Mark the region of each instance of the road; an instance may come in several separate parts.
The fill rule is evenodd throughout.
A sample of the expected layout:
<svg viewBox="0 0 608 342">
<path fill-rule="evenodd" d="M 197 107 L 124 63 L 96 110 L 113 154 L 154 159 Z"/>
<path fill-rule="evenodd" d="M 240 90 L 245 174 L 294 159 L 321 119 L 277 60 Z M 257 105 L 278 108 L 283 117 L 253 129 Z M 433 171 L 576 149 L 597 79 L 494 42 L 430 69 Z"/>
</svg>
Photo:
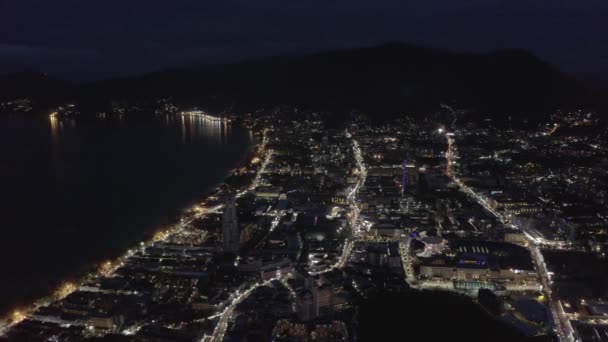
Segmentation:
<svg viewBox="0 0 608 342">
<path fill-rule="evenodd" d="M 462 191 L 468 194 L 487 211 L 493 215 L 501 222 L 509 225 L 523 232 L 528 242 L 528 248 L 543 288 L 544 292 L 549 304 L 555 324 L 555 329 L 560 341 L 577 341 L 581 340 L 577 336 L 569 320 L 564 313 L 561 303 L 552 292 L 552 282 L 549 275 L 546 264 L 539 247 L 540 241 L 527 232 L 524 228 L 512 222 L 506 217 L 492 208 L 484 197 L 467 186 L 452 172 L 451 176 L 454 182 L 457 183 Z M 451 136 L 446 135 L 446 139 L 451 140 L 448 147 L 453 148 L 454 144 Z M 450 151 L 447 155 L 453 155 Z M 449 158 L 448 163 L 453 161 Z"/>
<path fill-rule="evenodd" d="M 237 291 L 231 295 L 229 302 L 219 306 L 225 306 L 224 310 L 218 314 L 219 318 L 213 333 L 211 336 L 206 336 L 202 338 L 202 342 L 219 342 L 223 341 L 226 332 L 236 306 L 250 295 L 256 289 L 262 286 L 268 286 L 273 280 L 278 280 L 286 284 L 285 279 L 291 275 L 289 273 L 275 278 L 270 279 L 262 283 L 254 283 L 246 290 L 242 292 Z M 262 175 L 266 172 L 266 169 L 272 158 L 273 151 L 267 148 L 268 138 L 267 134 L 269 130 L 265 130 L 262 143 L 260 149 L 265 153 L 265 157 L 256 175 L 249 188 L 237 193 L 238 198 L 253 190 L 261 184 Z M 274 217 L 266 237 L 279 225 L 281 219 L 285 213 L 281 211 L 273 215 Z M 287 287 L 292 291 L 291 287 Z"/>
<path fill-rule="evenodd" d="M 260 287 L 269 285 L 276 280 L 281 281 L 289 276 L 289 274 L 285 274 L 280 277 L 270 279 L 261 283 L 255 283 L 246 290 L 242 292 L 238 292 L 234 293 L 230 300 L 230 301 L 222 312 L 218 314 L 220 318 L 216 326 L 212 335 L 203 337 L 201 341 L 204 342 L 219 342 L 223 341 L 226 332 L 236 306 L 249 296 L 253 291 Z"/>
<path fill-rule="evenodd" d="M 354 157 L 360 172 L 358 181 L 355 185 L 349 192 L 347 196 L 350 210 L 350 217 L 349 224 L 352 230 L 354 238 L 347 238 L 345 241 L 342 254 L 335 263 L 320 271 L 308 272 L 311 275 L 317 275 L 329 272 L 335 269 L 342 268 L 346 265 L 351 256 L 354 245 L 360 234 L 362 225 L 360 215 L 360 210 L 357 203 L 357 198 L 358 190 L 364 185 L 367 175 L 367 170 L 361 150 L 357 140 L 352 138 Z M 350 133 L 346 132 L 346 137 L 351 139 L 352 135 Z"/>
<path fill-rule="evenodd" d="M 266 241 L 266 240 L 270 235 L 278 226 L 282 218 L 282 217 L 286 216 L 284 211 L 279 211 L 277 212 L 272 214 L 268 214 L 268 216 L 273 217 L 273 219 L 269 228 L 264 237 L 260 239 L 260 240 L 255 246 L 255 248 L 257 248 Z"/>
<path fill-rule="evenodd" d="M 237 192 L 236 197 L 239 198 L 261 185 L 262 176 L 266 171 L 268 165 L 272 159 L 273 152 L 271 149 L 267 149 L 268 140 L 268 129 L 263 130 L 263 137 L 262 142 L 260 146 L 260 150 L 265 156 L 259 169 L 257 173 L 249 187 L 239 192 Z"/>
<path fill-rule="evenodd" d="M 127 259 L 135 254 L 138 248 L 142 250 L 151 245 L 159 241 L 163 241 L 176 234 L 181 233 L 188 229 L 195 220 L 211 213 L 219 213 L 223 207 L 223 203 L 213 207 L 207 208 L 200 208 L 197 214 L 187 219 L 183 219 L 179 222 L 168 229 L 155 234 L 153 239 L 146 241 L 142 241 L 137 248 L 133 248 L 129 250 L 122 256 L 113 261 L 109 261 L 103 264 L 97 273 L 86 274 L 78 283 L 82 283 L 99 276 L 109 276 L 115 272 L 118 268 L 124 265 Z M 42 298 L 33 303 L 28 307 L 21 310 L 15 311 L 8 317 L 0 319 L 0 336 L 7 332 L 13 326 L 24 319 L 30 316 L 41 307 L 46 306 L 66 296 L 80 287 L 76 286 L 70 286 L 69 291 L 64 283 L 56 293 L 61 293 L 61 296 L 53 295 Z M 263 131 L 263 138 L 260 147 L 260 151 L 265 154 L 264 159 L 253 180 L 250 186 L 237 193 L 237 197 L 241 197 L 259 185 L 273 154 L 273 150 L 267 150 L 268 138 L 268 130 Z M 278 221 L 281 217 L 276 217 L 273 226 L 278 225 Z"/>
</svg>

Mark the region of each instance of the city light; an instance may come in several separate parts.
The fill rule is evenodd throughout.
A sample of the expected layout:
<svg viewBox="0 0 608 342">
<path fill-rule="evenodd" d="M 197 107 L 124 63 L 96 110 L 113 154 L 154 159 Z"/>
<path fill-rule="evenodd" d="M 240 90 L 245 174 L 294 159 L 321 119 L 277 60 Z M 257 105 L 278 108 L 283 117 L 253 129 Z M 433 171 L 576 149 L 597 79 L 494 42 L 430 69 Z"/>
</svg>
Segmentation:
<svg viewBox="0 0 608 342">
<path fill-rule="evenodd" d="M 545 308 L 548 316 L 529 326 L 534 335 L 553 334 L 561 341 L 579 341 L 578 324 L 606 324 L 603 316 L 591 312 L 606 305 L 591 298 L 562 301 L 558 289 L 563 278 L 562 269 L 547 270 L 554 262 L 553 255 L 569 251 L 598 256 L 605 252 L 604 245 L 564 237 L 572 223 L 558 220 L 582 202 L 575 196 L 563 196 L 561 203 L 548 189 L 555 187 L 575 192 L 587 186 L 579 179 L 602 173 L 595 162 L 591 171 L 578 165 L 557 170 L 540 168 L 535 159 L 564 142 L 557 132 L 542 134 L 555 125 L 542 124 L 529 137 L 512 129 L 498 129 L 487 121 L 482 128 L 463 120 L 445 126 L 430 117 L 421 121 L 406 118 L 390 124 L 376 124 L 355 113 L 345 129 L 327 128 L 319 113 L 281 113 L 283 109 L 273 109 L 270 114 L 264 109 L 241 118 L 252 131 L 253 144 L 244 159 L 225 173 L 226 180 L 213 186 L 208 197 L 196 199 L 171 222 L 141 237 L 120 257 L 97 264 L 93 271 L 60 286 L 53 295 L 9 313 L 0 322 L 0 335 L 27 318 L 14 332 L 45 326 L 51 333 L 38 335 L 50 339 L 68 329 L 81 338 L 103 338 L 111 334 L 140 337 L 160 333 L 169 335 L 196 332 L 197 339 L 207 342 L 247 338 L 246 331 L 256 324 L 271 332 L 281 320 L 280 338 L 312 338 L 311 331 L 327 333 L 326 328 L 333 323 L 357 330 L 357 321 L 347 322 L 351 310 L 375 293 L 401 292 L 407 289 L 450 291 L 482 300 L 480 289 L 491 290 L 502 305 L 493 315 L 527 323 L 516 301 L 530 300 Z M 215 128 L 229 119 L 197 111 L 177 112 L 172 114 L 188 135 L 194 122 L 206 122 Z M 604 160 L 600 141 L 591 146 L 577 137 L 572 138 L 593 161 Z M 587 216 L 600 230 L 607 218 L 601 214 Z M 51 124 L 65 117 L 63 113 L 50 116 Z M 560 227 L 556 232 L 542 230 L 546 225 Z M 587 125 L 584 118 L 572 119 L 578 125 Z M 249 317 L 266 317 L 262 323 Z"/>
</svg>

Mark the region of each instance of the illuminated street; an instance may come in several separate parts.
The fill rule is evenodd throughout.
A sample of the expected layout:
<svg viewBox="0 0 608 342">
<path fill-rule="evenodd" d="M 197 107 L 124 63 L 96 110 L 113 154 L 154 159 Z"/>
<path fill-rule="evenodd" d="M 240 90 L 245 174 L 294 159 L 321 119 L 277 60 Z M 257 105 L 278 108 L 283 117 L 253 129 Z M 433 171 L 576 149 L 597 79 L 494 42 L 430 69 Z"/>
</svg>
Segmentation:
<svg viewBox="0 0 608 342">
<path fill-rule="evenodd" d="M 0 49 L 0 260 L 4 282 L 0 284 L 0 342 L 70 342 L 93 341 L 154 342 L 377 342 L 416 341 L 512 342 L 517 341 L 608 342 L 608 54 L 607 33 L 608 1 L 303 1 L 296 4 L 272 1 L 13 1 L 3 1 Z"/>
<path fill-rule="evenodd" d="M 534 238 L 521 227 L 513 223 L 502 215 L 493 210 L 486 200 L 480 195 L 476 193 L 464 184 L 454 175 L 453 180 L 458 184 L 461 190 L 468 194 L 473 198 L 486 210 L 496 217 L 502 222 L 508 223 L 513 227 L 524 232 L 525 235 L 528 240 L 528 247 L 536 268 L 544 292 L 547 297 L 551 307 L 551 311 L 558 335 L 562 341 L 576 341 L 577 339 L 569 320 L 564 314 L 561 304 L 554 296 L 552 290 L 552 282 L 548 273 L 546 265 L 540 249 L 538 245 L 543 242 Z M 449 141 L 452 141 L 452 136 L 445 136 Z M 453 143 L 450 142 L 448 146 L 452 149 Z M 453 161 L 449 158 L 448 165 Z M 447 154 L 452 156 L 452 151 Z M 448 166 L 448 169 L 452 168 Z"/>
<path fill-rule="evenodd" d="M 334 336 L 342 341 L 349 340 L 349 332 L 357 330 L 357 305 L 382 295 L 413 296 L 422 293 L 458 293 L 501 320 L 513 323 L 513 334 L 556 336 L 560 341 L 578 341 L 580 329 L 600 329 L 604 323 L 602 300 L 563 301 L 555 291 L 557 279 L 541 251 L 547 247 L 555 254 L 585 250 L 564 240 L 569 225 L 558 226 L 550 233 L 529 217 L 554 213 L 528 197 L 511 197 L 487 171 L 477 172 L 479 164 L 494 162 L 488 151 L 476 145 L 469 146 L 459 140 L 463 130 L 452 130 L 433 122 L 413 123 L 406 120 L 392 125 L 375 126 L 362 117 L 354 117 L 347 130 L 326 128 L 320 114 L 309 111 L 304 121 L 294 109 L 293 120 L 278 121 L 274 114 L 259 112 L 242 123 L 253 129 L 256 143 L 247 156 L 208 196 L 182 211 L 181 216 L 130 248 L 119 258 L 100 262 L 95 271 L 60 287 L 53 295 L 12 313 L 2 326 L 2 333 L 29 337 L 33 333 L 50 338 L 100 338 L 116 336 L 127 338 L 179 338 L 209 342 L 251 338 L 274 340 Z M 225 119 L 198 112 L 183 112 L 179 117 L 212 121 L 215 126 Z M 463 151 L 480 153 L 483 158 L 467 158 Z M 109 302 L 107 312 L 98 311 L 97 306 Z M 478 139 L 477 132 L 468 133 Z"/>
</svg>

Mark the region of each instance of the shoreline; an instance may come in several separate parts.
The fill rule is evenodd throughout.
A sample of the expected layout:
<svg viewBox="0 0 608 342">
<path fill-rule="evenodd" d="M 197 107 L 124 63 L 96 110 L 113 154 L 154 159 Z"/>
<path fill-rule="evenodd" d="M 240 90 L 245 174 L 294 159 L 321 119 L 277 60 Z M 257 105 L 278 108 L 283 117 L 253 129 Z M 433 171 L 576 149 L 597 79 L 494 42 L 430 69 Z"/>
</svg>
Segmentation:
<svg viewBox="0 0 608 342">
<path fill-rule="evenodd" d="M 129 257 L 133 256 L 137 250 L 150 246 L 154 243 L 165 240 L 171 236 L 177 234 L 198 218 L 202 217 L 208 213 L 212 213 L 220 209 L 222 205 L 215 205 L 210 208 L 206 206 L 209 201 L 221 195 L 223 191 L 222 187 L 227 185 L 228 179 L 235 174 L 236 170 L 254 164 L 253 162 L 261 152 L 264 157 L 267 151 L 261 151 L 265 146 L 263 137 L 264 131 L 256 130 L 250 127 L 242 126 L 250 132 L 251 139 L 250 144 L 243 155 L 233 168 L 228 169 L 222 179 L 215 184 L 199 198 L 187 203 L 185 207 L 179 209 L 180 214 L 176 217 L 170 217 L 168 223 L 159 225 L 142 234 L 140 243 L 134 243 L 121 254 L 116 257 L 110 257 L 106 260 L 82 267 L 91 271 L 77 272 L 73 276 L 65 277 L 55 289 L 25 305 L 17 305 L 0 313 L 0 336 L 2 336 L 15 325 L 31 316 L 40 308 L 61 300 L 79 289 L 82 284 L 98 277 L 109 276 L 122 266 Z M 246 193 L 255 179 L 254 175 L 250 181 L 236 192 Z M 261 163 L 255 171 L 255 176 L 261 170 Z"/>
</svg>

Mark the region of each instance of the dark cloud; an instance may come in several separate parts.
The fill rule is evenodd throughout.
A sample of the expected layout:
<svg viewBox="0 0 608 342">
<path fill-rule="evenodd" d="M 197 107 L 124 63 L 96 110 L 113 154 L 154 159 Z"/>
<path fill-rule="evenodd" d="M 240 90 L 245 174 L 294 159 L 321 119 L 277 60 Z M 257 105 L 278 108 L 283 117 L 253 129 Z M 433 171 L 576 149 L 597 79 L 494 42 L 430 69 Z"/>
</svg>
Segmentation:
<svg viewBox="0 0 608 342">
<path fill-rule="evenodd" d="M 563 0 L 508 1 L 496 0 L 428 0 L 424 1 L 392 0 L 363 1 L 359 0 L 258 1 L 236 0 L 207 1 L 195 0 L 160 1 L 108 0 L 20 0 L 0 2 L 0 71 L 10 71 L 22 66 L 40 68 L 68 76 L 105 77 L 142 72 L 201 59 L 209 61 L 234 60 L 284 53 L 304 53 L 322 49 L 370 45 L 396 40 L 451 49 L 482 51 L 500 48 L 520 47 L 528 49 L 567 71 L 608 71 L 608 47 L 604 43 L 608 28 L 604 19 L 608 14 L 608 0 L 569 1 Z"/>
</svg>

